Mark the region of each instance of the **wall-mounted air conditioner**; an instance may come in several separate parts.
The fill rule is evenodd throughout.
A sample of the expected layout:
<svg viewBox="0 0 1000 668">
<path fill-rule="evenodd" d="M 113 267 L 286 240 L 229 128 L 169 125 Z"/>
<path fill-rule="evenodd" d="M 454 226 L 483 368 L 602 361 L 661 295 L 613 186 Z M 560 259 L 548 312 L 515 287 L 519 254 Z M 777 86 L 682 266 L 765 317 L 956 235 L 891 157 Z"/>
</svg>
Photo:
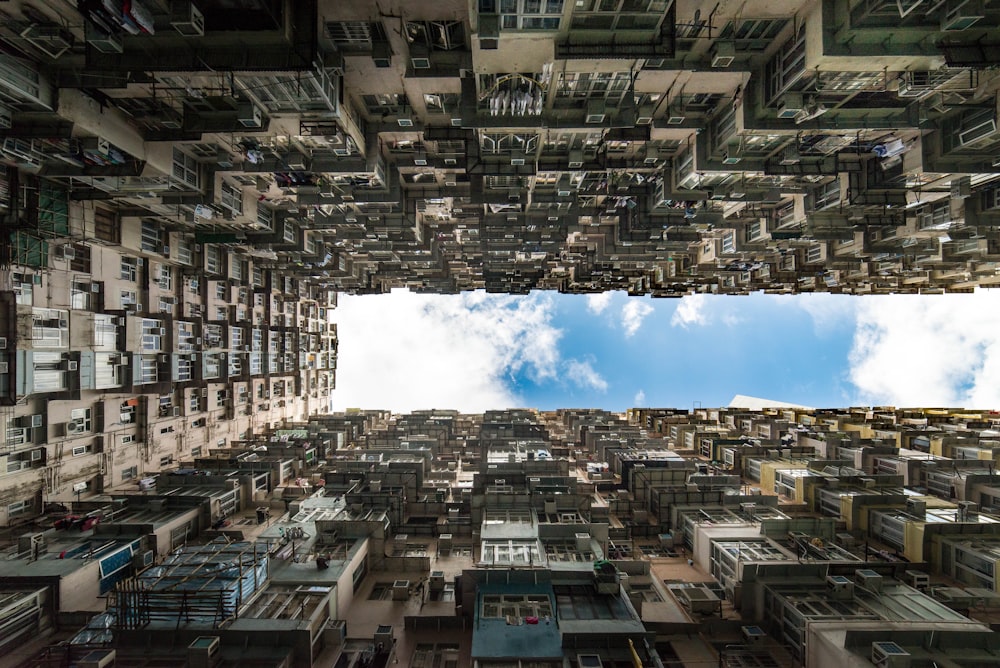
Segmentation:
<svg viewBox="0 0 1000 668">
<path fill-rule="evenodd" d="M 944 14 L 941 23 L 941 31 L 959 31 L 969 29 L 985 16 L 984 0 L 951 0 L 945 4 Z"/>
<path fill-rule="evenodd" d="M 205 23 L 203 14 L 194 4 L 188 1 L 180 0 L 171 3 L 171 13 L 170 24 L 177 32 L 186 37 L 191 37 L 204 36 L 205 30 Z"/>
<path fill-rule="evenodd" d="M 736 54 L 735 43 L 730 41 L 723 41 L 715 44 L 713 48 L 711 64 L 713 68 L 723 68 L 730 67 L 734 62 Z"/>
<path fill-rule="evenodd" d="M 242 126 L 250 128 L 260 128 L 263 124 L 263 113 L 262 109 L 251 101 L 245 100 L 238 103 L 237 110 L 237 119 Z"/>
<path fill-rule="evenodd" d="M 58 26 L 31 25 L 20 33 L 22 37 L 51 58 L 58 58 L 73 46 L 74 39 L 72 34 Z"/>
<path fill-rule="evenodd" d="M 387 68 L 391 67 L 391 62 L 392 52 L 389 43 L 384 41 L 373 43 L 372 58 L 375 66 L 379 68 Z"/>
<path fill-rule="evenodd" d="M 583 167 L 584 161 L 584 155 L 583 151 L 574 149 L 574 150 L 569 151 L 569 163 L 568 165 L 570 169 L 578 169 Z"/>
<path fill-rule="evenodd" d="M 801 93 L 790 92 L 785 94 L 779 104 L 778 111 L 778 118 L 789 119 L 794 119 L 805 110 L 805 104 Z"/>
<path fill-rule="evenodd" d="M 601 99 L 597 99 L 588 101 L 587 106 L 585 123 L 592 124 L 603 123 L 607 116 L 607 110 L 605 100 Z"/>
<path fill-rule="evenodd" d="M 894 642 L 888 641 L 878 641 L 872 643 L 871 650 L 871 661 L 877 668 L 907 668 L 911 663 L 911 655 L 900 646 Z"/>
</svg>

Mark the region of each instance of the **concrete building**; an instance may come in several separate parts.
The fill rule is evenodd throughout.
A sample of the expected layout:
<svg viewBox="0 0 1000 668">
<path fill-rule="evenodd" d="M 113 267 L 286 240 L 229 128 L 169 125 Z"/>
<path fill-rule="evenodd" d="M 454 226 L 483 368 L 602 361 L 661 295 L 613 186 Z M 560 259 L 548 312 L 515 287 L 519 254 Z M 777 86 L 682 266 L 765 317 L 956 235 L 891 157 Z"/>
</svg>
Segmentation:
<svg viewBox="0 0 1000 668">
<path fill-rule="evenodd" d="M 883 467 L 885 458 L 907 461 L 906 448 L 934 428 L 968 444 L 993 441 L 1000 417 L 992 413 L 954 409 L 851 408 L 842 410 L 778 407 L 761 409 L 633 409 L 624 414 L 583 410 L 543 412 L 521 409 L 468 415 L 439 410 L 399 416 L 385 411 L 360 411 L 282 422 L 209 456 L 184 459 L 137 489 L 93 495 L 38 520 L 0 559 L 0 627 L 13 638 L 38 640 L 13 646 L 8 663 L 20 666 L 91 665 L 287 666 L 460 665 L 481 666 L 802 666 L 991 665 L 999 648 L 994 631 L 1000 604 L 995 574 L 1000 516 L 972 501 L 934 492 Z M 990 477 L 961 467 L 952 469 L 968 490 L 992 488 Z M 939 455 L 923 460 L 942 473 L 961 461 Z M 703 433 L 709 451 L 687 447 L 690 433 Z"/>
</svg>

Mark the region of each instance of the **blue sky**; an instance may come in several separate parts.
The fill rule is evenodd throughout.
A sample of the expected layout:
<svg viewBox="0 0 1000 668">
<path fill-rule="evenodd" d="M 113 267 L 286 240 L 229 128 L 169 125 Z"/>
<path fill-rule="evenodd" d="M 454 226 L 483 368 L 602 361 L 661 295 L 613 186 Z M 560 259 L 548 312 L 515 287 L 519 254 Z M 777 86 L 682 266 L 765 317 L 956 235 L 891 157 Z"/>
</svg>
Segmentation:
<svg viewBox="0 0 1000 668">
<path fill-rule="evenodd" d="M 338 325 L 340 352 L 333 408 L 386 408 L 399 411 L 437 407 L 472 411 L 519 406 L 540 408 L 593 407 L 621 410 L 631 406 L 722 406 L 739 393 L 817 407 L 865 404 L 926 405 L 962 405 L 985 408 L 1000 408 L 1000 290 L 971 295 L 858 297 L 823 294 L 805 295 L 696 296 L 657 300 L 614 293 L 587 296 L 537 292 L 525 297 L 471 293 L 459 295 L 419 295 L 403 291 L 377 296 L 341 296 L 334 318 Z"/>
</svg>

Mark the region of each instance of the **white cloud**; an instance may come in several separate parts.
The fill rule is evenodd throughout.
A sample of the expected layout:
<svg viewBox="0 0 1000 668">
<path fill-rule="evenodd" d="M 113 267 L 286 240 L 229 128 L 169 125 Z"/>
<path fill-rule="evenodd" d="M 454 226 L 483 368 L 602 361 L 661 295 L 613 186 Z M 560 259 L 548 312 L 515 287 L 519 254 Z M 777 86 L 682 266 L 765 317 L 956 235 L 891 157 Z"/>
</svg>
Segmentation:
<svg viewBox="0 0 1000 668">
<path fill-rule="evenodd" d="M 948 405 L 1000 409 L 1000 291 L 980 291 L 970 295 L 900 295 L 860 298 L 857 307 L 857 327 L 850 356 L 849 378 L 857 388 L 860 402 L 904 406 Z"/>
<path fill-rule="evenodd" d="M 339 358 L 333 402 L 335 411 L 348 407 L 385 408 L 400 411 L 439 407 L 474 412 L 520 405 L 520 400 L 509 384 L 509 377 L 520 372 L 537 382 L 556 378 L 562 366 L 558 345 L 562 332 L 552 325 L 553 298 L 538 293 L 522 298 L 476 292 L 442 296 L 396 291 L 386 295 L 342 296 L 333 317 L 338 326 Z"/>
<path fill-rule="evenodd" d="M 635 393 L 633 400 L 633 405 L 637 407 L 641 407 L 645 403 L 646 397 L 644 390 L 640 389 Z"/>
<path fill-rule="evenodd" d="M 839 325 L 853 320 L 860 300 L 850 295 L 842 295 L 827 293 L 808 293 L 810 294 L 786 295 L 772 297 L 777 301 L 791 299 L 793 303 L 807 312 L 812 320 L 816 334 L 820 336 L 831 334 Z M 893 299 L 901 295 L 892 295 Z"/>
<path fill-rule="evenodd" d="M 593 314 L 598 315 L 605 311 L 610 304 L 612 299 L 612 292 L 608 291 L 608 292 L 589 294 L 586 296 L 587 308 Z"/>
<path fill-rule="evenodd" d="M 707 299 L 705 295 L 699 294 L 695 294 L 682 297 L 671 319 L 671 326 L 678 327 L 687 328 L 692 325 L 704 325 L 708 323 L 708 315 L 706 311 Z"/>
<path fill-rule="evenodd" d="M 623 307 L 622 312 L 622 324 L 626 337 L 630 337 L 634 335 L 641 326 L 644 319 L 653 312 L 653 308 L 649 303 L 638 298 L 630 298 Z"/>
<path fill-rule="evenodd" d="M 608 383 L 593 367 L 590 361 L 586 360 L 582 361 L 574 358 L 566 361 L 564 365 L 566 378 L 584 388 L 596 390 L 602 392 L 606 392 L 608 388 Z"/>
</svg>

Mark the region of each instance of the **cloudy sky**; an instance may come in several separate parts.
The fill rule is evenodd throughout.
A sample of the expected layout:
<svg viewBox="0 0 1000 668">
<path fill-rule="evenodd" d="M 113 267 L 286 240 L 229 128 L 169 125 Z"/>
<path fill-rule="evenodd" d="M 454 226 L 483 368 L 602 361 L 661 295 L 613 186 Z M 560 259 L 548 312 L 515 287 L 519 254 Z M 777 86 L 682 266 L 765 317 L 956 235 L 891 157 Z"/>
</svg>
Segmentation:
<svg viewBox="0 0 1000 668">
<path fill-rule="evenodd" d="M 525 297 L 479 293 L 456 295 L 420 295 L 402 291 L 376 296 L 342 296 L 335 314 L 340 342 L 334 410 L 352 407 L 393 409 L 452 408 L 472 412 L 518 406 L 541 408 L 596 407 L 619 410 L 632 406 L 690 407 L 727 405 L 736 393 L 818 407 L 870 404 L 941 405 L 1000 409 L 1000 289 L 968 295 L 861 297 L 830 295 L 697 296 L 657 300 L 614 293 L 587 296 L 537 292 Z"/>
</svg>

